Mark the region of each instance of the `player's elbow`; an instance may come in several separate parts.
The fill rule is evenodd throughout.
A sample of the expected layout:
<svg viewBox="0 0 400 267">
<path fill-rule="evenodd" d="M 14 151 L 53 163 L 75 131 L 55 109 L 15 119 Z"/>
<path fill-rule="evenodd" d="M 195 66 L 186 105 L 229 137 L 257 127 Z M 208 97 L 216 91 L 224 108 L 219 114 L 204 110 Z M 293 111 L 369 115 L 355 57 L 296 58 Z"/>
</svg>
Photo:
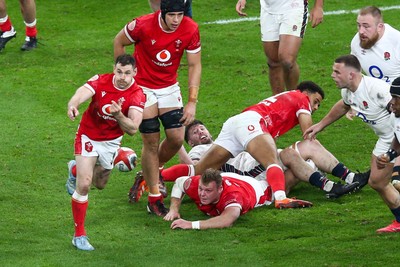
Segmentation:
<svg viewBox="0 0 400 267">
<path fill-rule="evenodd" d="M 126 130 L 125 133 L 131 136 L 135 135 L 136 134 L 138 129 L 136 128 L 130 128 Z"/>
</svg>

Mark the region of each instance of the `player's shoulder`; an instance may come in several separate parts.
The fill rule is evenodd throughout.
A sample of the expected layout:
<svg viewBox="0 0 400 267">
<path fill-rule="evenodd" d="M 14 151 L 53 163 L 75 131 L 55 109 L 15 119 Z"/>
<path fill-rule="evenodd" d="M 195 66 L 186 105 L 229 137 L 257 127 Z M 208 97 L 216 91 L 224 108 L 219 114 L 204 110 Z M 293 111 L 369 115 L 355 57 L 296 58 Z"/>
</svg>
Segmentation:
<svg viewBox="0 0 400 267">
<path fill-rule="evenodd" d="M 91 77 L 88 81 L 88 83 L 93 84 L 93 83 L 102 84 L 107 83 L 111 81 L 112 83 L 112 79 L 113 75 L 114 74 L 108 73 L 104 74 L 97 74 Z"/>
</svg>

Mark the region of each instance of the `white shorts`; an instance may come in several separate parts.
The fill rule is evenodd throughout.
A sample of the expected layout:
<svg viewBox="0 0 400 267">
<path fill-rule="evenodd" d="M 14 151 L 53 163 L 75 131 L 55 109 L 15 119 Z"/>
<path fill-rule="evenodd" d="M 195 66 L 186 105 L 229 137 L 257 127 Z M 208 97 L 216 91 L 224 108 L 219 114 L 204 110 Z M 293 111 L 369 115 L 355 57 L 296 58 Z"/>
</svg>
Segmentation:
<svg viewBox="0 0 400 267">
<path fill-rule="evenodd" d="M 114 158 L 121 143 L 122 136 L 113 140 L 105 141 L 96 141 L 92 140 L 87 136 L 82 134 L 81 136 L 77 135 L 75 139 L 75 155 L 80 155 L 84 157 L 98 157 L 97 162 L 104 168 L 108 170 L 112 170 L 114 165 L 113 162 Z"/>
<path fill-rule="evenodd" d="M 305 13 L 303 9 L 296 9 L 280 14 L 273 14 L 266 12 L 265 8 L 261 7 L 260 19 L 261 31 L 261 41 L 266 42 L 279 41 L 279 35 L 290 35 L 298 37 L 303 38 L 306 28 L 308 19 L 307 12 Z"/>
<path fill-rule="evenodd" d="M 387 152 L 391 146 L 392 140 L 384 139 L 380 137 L 377 141 L 373 150 L 373 155 L 378 156 L 379 156 Z M 391 161 L 394 162 L 394 161 L 395 160 Z"/>
<path fill-rule="evenodd" d="M 260 124 L 260 120 L 264 120 L 261 115 L 254 111 L 246 111 L 230 118 L 224 123 L 221 131 L 218 137 L 214 143 L 222 147 L 227 150 L 235 157 L 241 152 L 245 151 L 248 144 L 251 140 L 260 135 L 264 134 L 264 133 Z"/>
<path fill-rule="evenodd" d="M 145 107 L 148 107 L 158 103 L 158 108 L 166 108 L 175 107 L 179 108 L 183 107 L 183 103 L 180 88 L 178 83 L 177 83 L 173 85 L 165 88 L 159 89 L 152 89 L 144 87 L 141 88 L 146 96 L 146 100 Z"/>
</svg>

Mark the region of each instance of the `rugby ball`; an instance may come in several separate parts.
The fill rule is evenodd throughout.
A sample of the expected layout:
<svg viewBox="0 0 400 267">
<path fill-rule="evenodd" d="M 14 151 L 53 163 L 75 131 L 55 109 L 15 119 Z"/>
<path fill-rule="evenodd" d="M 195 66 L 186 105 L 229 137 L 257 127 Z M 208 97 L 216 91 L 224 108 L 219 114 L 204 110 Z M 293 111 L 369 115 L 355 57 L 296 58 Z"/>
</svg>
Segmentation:
<svg viewBox="0 0 400 267">
<path fill-rule="evenodd" d="M 114 168 L 115 168 L 122 172 L 128 172 L 133 170 L 136 166 L 137 155 L 133 149 L 126 147 L 120 147 L 117 151 L 116 157 L 114 159 Z"/>
</svg>

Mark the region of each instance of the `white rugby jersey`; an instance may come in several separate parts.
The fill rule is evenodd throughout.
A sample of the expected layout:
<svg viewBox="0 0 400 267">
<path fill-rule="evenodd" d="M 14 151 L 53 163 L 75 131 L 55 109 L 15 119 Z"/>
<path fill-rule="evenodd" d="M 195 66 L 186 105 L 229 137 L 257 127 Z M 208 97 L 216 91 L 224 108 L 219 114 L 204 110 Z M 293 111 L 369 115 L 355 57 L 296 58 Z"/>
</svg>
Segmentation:
<svg viewBox="0 0 400 267">
<path fill-rule="evenodd" d="M 387 83 L 381 80 L 363 75 L 363 77 L 357 89 L 354 93 L 347 89 L 342 89 L 341 93 L 344 103 L 351 106 L 351 108 L 357 112 L 356 116 L 360 118 L 371 127 L 378 136 L 386 140 L 392 140 L 394 131 L 389 112 L 386 109 L 387 105 L 391 99 L 390 91 L 390 85 Z"/>
<path fill-rule="evenodd" d="M 351 42 L 351 54 L 355 55 L 360 61 L 363 71 L 366 75 L 381 79 L 390 84 L 395 78 L 400 77 L 400 32 L 389 25 L 385 23 L 385 30 L 383 35 L 374 46 L 369 49 L 363 49 L 360 45 L 360 38 L 358 32 L 353 38 Z"/>
</svg>

